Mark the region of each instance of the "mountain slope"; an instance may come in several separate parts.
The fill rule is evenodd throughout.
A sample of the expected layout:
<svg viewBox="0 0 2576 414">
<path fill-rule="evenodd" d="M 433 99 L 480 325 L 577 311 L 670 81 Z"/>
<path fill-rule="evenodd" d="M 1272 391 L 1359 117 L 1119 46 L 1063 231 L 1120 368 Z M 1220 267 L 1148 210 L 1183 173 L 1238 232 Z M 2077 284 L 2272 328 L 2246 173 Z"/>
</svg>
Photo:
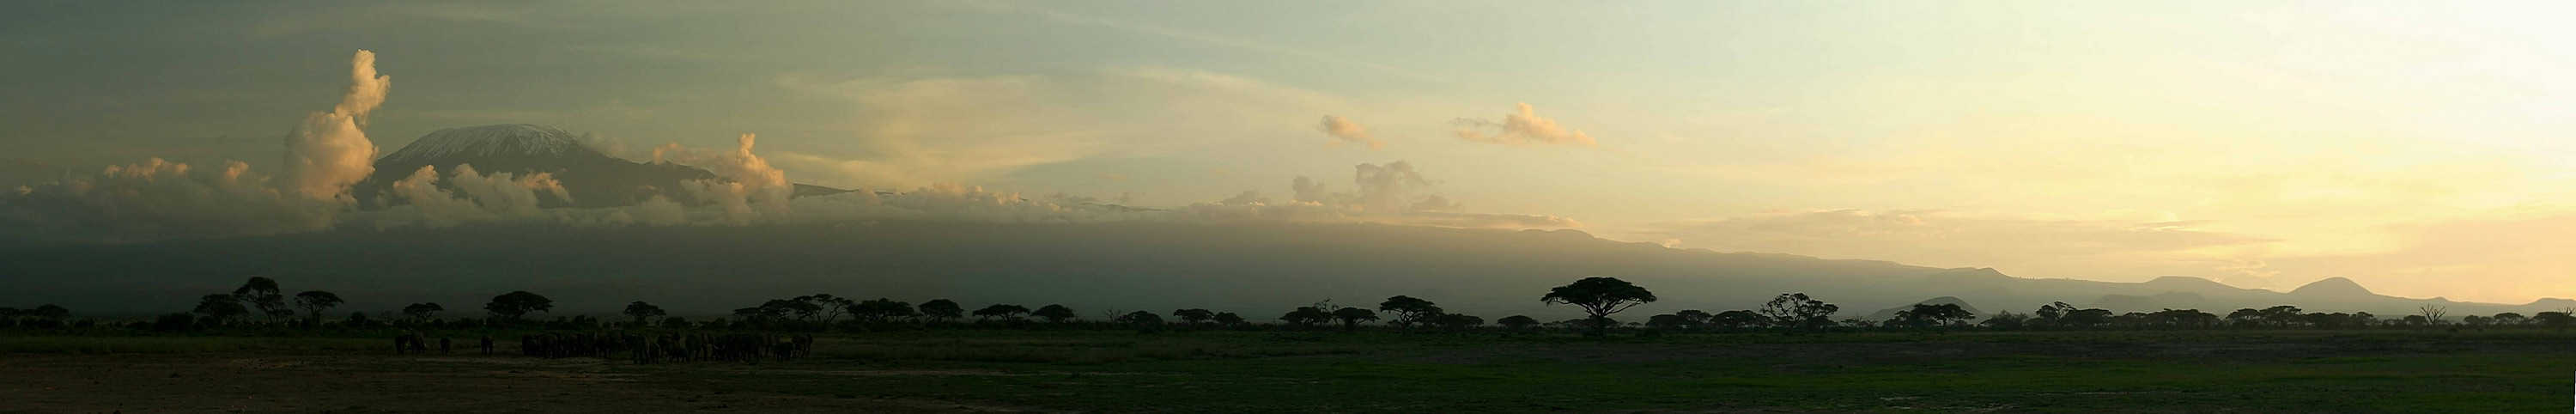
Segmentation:
<svg viewBox="0 0 2576 414">
<path fill-rule="evenodd" d="M 428 134 L 375 162 L 376 173 L 354 187 L 353 194 L 369 208 L 382 208 L 404 203 L 385 194 L 393 182 L 407 178 L 424 166 L 435 166 L 442 176 L 451 175 L 459 165 L 469 165 L 483 174 L 506 172 L 516 174 L 549 173 L 564 186 L 573 199 L 570 204 L 544 199 L 547 207 L 602 207 L 632 205 L 658 197 L 686 203 L 692 199 L 676 193 L 682 180 L 719 180 L 718 176 L 704 169 L 669 163 L 638 163 L 609 156 L 582 145 L 580 136 L 554 127 L 525 124 L 505 124 L 442 129 Z M 795 194 L 799 196 L 833 194 L 849 191 L 798 183 Z"/>
</svg>

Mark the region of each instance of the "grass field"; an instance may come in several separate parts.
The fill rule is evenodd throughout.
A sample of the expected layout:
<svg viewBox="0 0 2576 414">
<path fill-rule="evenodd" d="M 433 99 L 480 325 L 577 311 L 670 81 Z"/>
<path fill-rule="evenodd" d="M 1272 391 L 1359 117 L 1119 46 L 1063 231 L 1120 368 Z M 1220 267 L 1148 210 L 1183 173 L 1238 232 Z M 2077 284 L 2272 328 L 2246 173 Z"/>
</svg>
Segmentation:
<svg viewBox="0 0 2576 414">
<path fill-rule="evenodd" d="M 1135 412 L 1201 413 L 1354 412 L 2553 412 L 2570 409 L 2571 376 L 2576 376 L 2576 335 L 2538 330 L 2463 332 L 2369 331 L 2009 332 L 1671 335 L 1658 338 L 1305 332 L 934 331 L 823 336 L 814 358 L 749 366 L 737 363 L 631 364 L 592 358 L 555 360 L 479 355 L 394 356 L 368 338 L 0 336 L 0 411 L 145 411 L 196 408 L 189 401 L 216 401 L 244 411 L 422 411 L 634 404 L 618 411 Z M 348 393 L 327 404 L 297 389 L 365 389 L 378 381 L 384 393 L 410 389 L 486 389 L 479 394 L 441 397 L 441 404 L 390 406 Z M 191 393 L 146 382 L 214 375 L 239 388 L 161 402 L 115 398 L 122 393 Z M 96 382 L 100 376 L 143 383 Z"/>
</svg>

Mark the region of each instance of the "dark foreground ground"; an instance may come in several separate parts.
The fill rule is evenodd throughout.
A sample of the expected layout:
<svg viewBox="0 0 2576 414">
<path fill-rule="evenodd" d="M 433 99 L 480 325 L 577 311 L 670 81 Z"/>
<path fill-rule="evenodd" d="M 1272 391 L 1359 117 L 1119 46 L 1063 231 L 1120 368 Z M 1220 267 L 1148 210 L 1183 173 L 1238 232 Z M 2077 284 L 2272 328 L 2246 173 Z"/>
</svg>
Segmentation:
<svg viewBox="0 0 2576 414">
<path fill-rule="evenodd" d="M 2576 375 L 2576 335 L 2535 329 L 2506 332 L 2300 331 L 1779 334 L 1690 335 L 1592 340 L 1569 336 L 1419 335 L 1372 333 L 1179 332 L 1172 333 L 964 331 L 824 336 L 814 358 L 780 363 L 684 363 L 645 365 L 591 358 L 548 360 L 506 355 L 392 356 L 388 338 L 313 338 L 0 336 L 0 412 L 1168 412 L 1172 413 L 1369 412 L 2190 412 L 2565 412 Z"/>
</svg>

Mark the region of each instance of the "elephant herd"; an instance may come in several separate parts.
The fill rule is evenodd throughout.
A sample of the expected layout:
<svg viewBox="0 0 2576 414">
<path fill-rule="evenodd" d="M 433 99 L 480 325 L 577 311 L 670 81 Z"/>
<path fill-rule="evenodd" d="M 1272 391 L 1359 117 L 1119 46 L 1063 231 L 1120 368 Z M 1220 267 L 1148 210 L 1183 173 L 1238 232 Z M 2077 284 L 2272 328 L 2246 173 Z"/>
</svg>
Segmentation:
<svg viewBox="0 0 2576 414">
<path fill-rule="evenodd" d="M 667 333 L 659 335 L 625 335 L 622 340 L 627 356 L 637 364 L 665 362 L 718 361 L 738 361 L 757 364 L 765 357 L 783 361 L 810 356 L 814 338 L 809 334 L 796 334 L 785 336 L 763 333 L 735 333 L 719 335 L 704 333 Z"/>
<path fill-rule="evenodd" d="M 756 364 L 765 359 L 784 361 L 811 355 L 814 339 L 811 334 L 730 333 L 726 334 L 696 333 L 631 334 L 620 332 L 588 333 L 550 333 L 522 335 L 519 347 L 523 355 L 545 358 L 586 357 L 612 358 L 625 357 L 637 364 L 704 361 L 734 361 Z M 396 354 L 425 354 L 432 341 L 421 333 L 407 332 L 394 337 Z M 490 336 L 480 337 L 479 349 L 485 354 L 493 353 L 495 343 Z M 435 344 L 441 354 L 450 352 L 452 341 L 447 338 L 437 338 Z"/>
</svg>

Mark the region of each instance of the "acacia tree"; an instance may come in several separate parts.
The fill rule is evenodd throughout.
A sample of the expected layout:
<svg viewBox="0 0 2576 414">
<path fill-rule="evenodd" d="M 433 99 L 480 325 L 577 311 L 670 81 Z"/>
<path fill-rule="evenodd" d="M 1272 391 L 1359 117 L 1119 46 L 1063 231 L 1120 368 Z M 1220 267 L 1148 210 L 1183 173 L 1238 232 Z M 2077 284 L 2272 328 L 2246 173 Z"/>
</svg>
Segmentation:
<svg viewBox="0 0 2576 414">
<path fill-rule="evenodd" d="M 541 295 L 525 291 L 513 291 L 494 297 L 484 308 L 487 312 L 503 321 L 516 321 L 531 312 L 550 312 L 552 300 Z"/>
<path fill-rule="evenodd" d="M 1710 324 L 1726 328 L 1730 330 L 1751 329 L 1767 326 L 1773 319 L 1766 318 L 1762 315 L 1750 310 L 1729 310 L 1712 315 L 1709 320 Z"/>
<path fill-rule="evenodd" d="M 414 322 L 426 322 L 432 317 L 434 313 L 445 310 L 441 305 L 434 303 L 415 303 L 406 306 L 400 311 L 404 314 L 413 318 Z"/>
<path fill-rule="evenodd" d="M 1470 315 L 1449 313 L 1444 313 L 1430 320 L 1431 324 L 1439 326 L 1449 330 L 1462 332 L 1475 327 L 1484 325 L 1486 321 L 1480 317 Z"/>
<path fill-rule="evenodd" d="M 631 317 L 633 326 L 644 326 L 650 318 L 667 315 L 663 309 L 643 301 L 634 301 L 627 305 L 621 313 Z"/>
<path fill-rule="evenodd" d="M 331 292 L 315 290 L 302 292 L 295 295 L 294 300 L 295 305 L 308 311 L 313 325 L 318 327 L 321 322 L 321 313 L 328 309 L 346 303 L 343 299 Z"/>
<path fill-rule="evenodd" d="M 1057 304 L 1050 304 L 1031 312 L 1031 315 L 1048 320 L 1051 323 L 1063 323 L 1079 318 L 1075 311 L 1067 307 Z"/>
<path fill-rule="evenodd" d="M 224 294 L 210 294 L 202 297 L 200 303 L 194 308 L 193 312 L 205 316 L 218 322 L 226 322 L 250 312 L 235 296 Z"/>
<path fill-rule="evenodd" d="M 1221 326 L 1232 327 L 1242 326 L 1246 321 L 1243 317 L 1231 312 L 1220 312 L 1212 316 L 1213 321 Z"/>
<path fill-rule="evenodd" d="M 987 320 L 998 317 L 1011 321 L 1017 321 L 1021 315 L 1029 314 L 1030 310 L 1022 306 L 1002 304 L 994 304 L 973 312 L 972 315 L 982 320 Z"/>
<path fill-rule="evenodd" d="M 2429 325 L 2442 325 L 2447 324 L 2446 318 L 2447 314 L 2447 307 L 2428 305 L 2424 305 L 2419 308 L 2419 315 L 2423 316 L 2427 320 Z"/>
<path fill-rule="evenodd" d="M 1331 318 L 1341 321 L 1347 331 L 1356 331 L 1358 324 L 1364 321 L 1372 321 L 1379 320 L 1379 316 L 1374 312 L 1367 309 L 1354 307 L 1343 307 L 1335 310 L 1330 313 Z"/>
<path fill-rule="evenodd" d="M 1508 329 L 1515 331 L 1525 330 L 1529 327 L 1538 325 L 1540 322 L 1533 318 L 1523 315 L 1515 315 L 1513 316 L 1505 317 L 1497 321 L 1498 324 L 1502 325 Z"/>
<path fill-rule="evenodd" d="M 1544 304 L 1570 304 L 1583 308 L 1591 320 L 1594 329 L 1593 336 L 1606 336 L 1609 325 L 1609 316 L 1632 307 L 1658 300 L 1650 291 L 1619 279 L 1607 277 L 1587 277 L 1567 285 L 1554 288 L 1541 299 Z"/>
<path fill-rule="evenodd" d="M 1945 304 L 1914 304 L 1911 309 L 1898 312 L 1896 316 L 1891 322 L 1895 322 L 1910 326 L 1921 327 L 1946 326 L 1972 318 L 1974 314 L 1955 304 L 1943 303 Z"/>
<path fill-rule="evenodd" d="M 1297 308 L 1283 315 L 1278 319 L 1293 325 L 1310 328 L 1314 325 L 1330 321 L 1335 318 L 1333 313 L 1316 306 L 1308 306 Z"/>
<path fill-rule="evenodd" d="M 848 313 L 856 318 L 873 323 L 882 323 L 918 315 L 915 308 L 907 302 L 895 301 L 885 298 L 861 301 L 849 308 Z"/>
<path fill-rule="evenodd" d="M 1189 325 L 1196 326 L 1214 318 L 1215 313 L 1205 309 L 1179 309 L 1172 312 L 1172 315 Z"/>
<path fill-rule="evenodd" d="M 964 312 L 962 306 L 952 300 L 944 299 L 935 299 L 918 305 L 919 312 L 924 316 L 935 321 L 943 322 L 963 317 Z"/>
<path fill-rule="evenodd" d="M 1443 309 L 1426 300 L 1400 295 L 1388 298 L 1380 304 L 1378 310 L 1386 312 L 1394 317 L 1389 323 L 1397 325 L 1401 331 L 1409 333 L 1412 326 L 1418 323 L 1424 323 L 1441 314 Z"/>
<path fill-rule="evenodd" d="M 264 277 L 251 277 L 231 294 L 237 301 L 249 304 L 273 323 L 284 317 L 291 315 L 292 311 L 287 305 L 285 296 L 281 293 L 278 283 L 272 279 Z"/>
<path fill-rule="evenodd" d="M 1771 318 L 1776 325 L 1797 329 L 1808 329 L 1819 328 L 1831 323 L 1830 315 L 1839 311 L 1839 306 L 1823 302 L 1802 293 L 1784 293 L 1765 304 L 1760 313 Z"/>
<path fill-rule="evenodd" d="M 832 294 L 817 294 L 798 297 L 794 300 L 808 303 L 814 306 L 819 323 L 827 328 L 841 317 L 846 315 L 846 310 L 855 303 L 852 299 L 837 297 Z"/>
<path fill-rule="evenodd" d="M 1115 322 L 1124 323 L 1132 325 L 1139 328 L 1149 328 L 1157 326 L 1163 323 L 1162 317 L 1151 312 L 1139 310 L 1128 313 L 1117 317 L 1112 320 Z"/>
<path fill-rule="evenodd" d="M 2571 325 L 2576 325 L 2576 316 L 2571 316 L 2571 313 L 2562 311 L 2555 311 L 2551 312 L 2540 312 L 2531 317 L 2532 321 L 2543 326 L 2564 330 Z"/>
</svg>

